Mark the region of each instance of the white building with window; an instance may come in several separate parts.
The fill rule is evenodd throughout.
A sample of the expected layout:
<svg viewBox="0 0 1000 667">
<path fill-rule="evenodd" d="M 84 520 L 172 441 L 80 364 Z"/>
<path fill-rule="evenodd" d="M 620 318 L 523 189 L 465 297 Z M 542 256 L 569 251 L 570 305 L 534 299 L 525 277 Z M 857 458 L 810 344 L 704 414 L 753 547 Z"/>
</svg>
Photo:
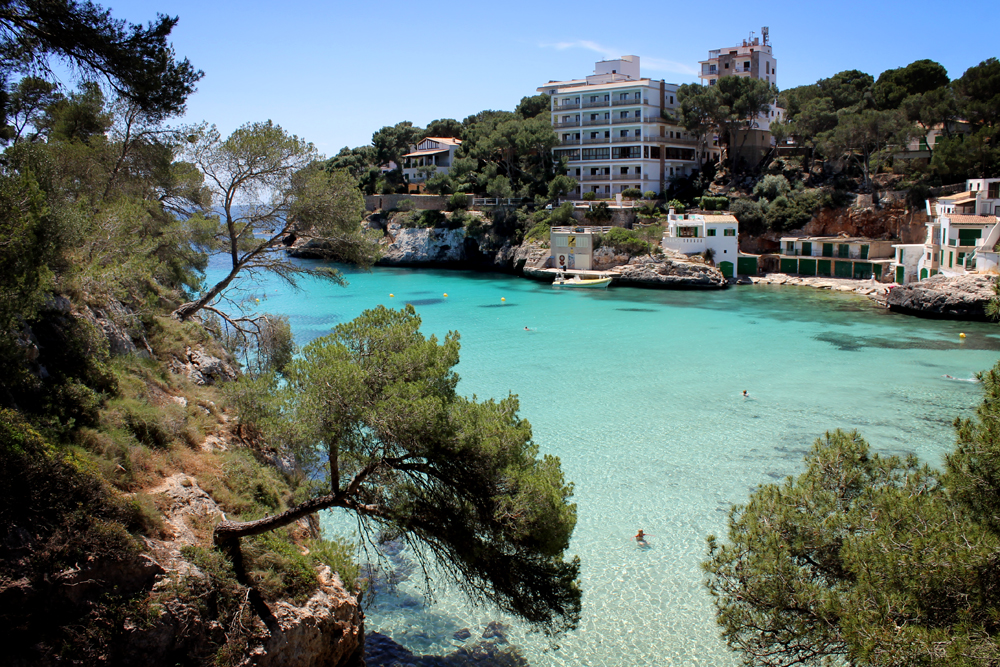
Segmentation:
<svg viewBox="0 0 1000 667">
<path fill-rule="evenodd" d="M 951 276 L 973 272 L 997 274 L 998 255 L 996 248 L 1000 240 L 1000 178 L 989 179 L 969 179 L 963 192 L 926 201 L 927 211 L 931 219 L 927 224 L 927 236 L 923 252 L 918 264 L 915 279 L 922 280 L 939 273 Z"/>
<path fill-rule="evenodd" d="M 579 182 L 578 195 L 592 191 L 600 197 L 610 197 L 629 188 L 662 193 L 672 177 L 688 175 L 698 167 L 698 138 L 664 116 L 664 112 L 677 108 L 676 85 L 641 77 L 639 56 L 623 56 L 619 59 L 597 62 L 593 75 L 580 79 L 550 82 L 536 89 L 551 96 L 551 123 L 559 138 L 559 144 L 554 150 L 554 156 L 567 158 L 567 174 Z"/>
<path fill-rule="evenodd" d="M 668 224 L 661 241 L 661 246 L 665 249 L 669 249 L 689 255 L 702 253 L 711 249 L 714 263 L 727 278 L 736 275 L 738 252 L 738 220 L 731 214 L 710 215 L 696 214 L 677 214 L 671 208 L 668 217 Z"/>
<path fill-rule="evenodd" d="M 419 184 L 435 173 L 447 174 L 455 158 L 455 153 L 462 142 L 458 139 L 437 137 L 426 137 L 416 145 L 411 147 L 411 151 L 404 156 L 403 176 L 406 181 L 412 184 Z"/>
</svg>

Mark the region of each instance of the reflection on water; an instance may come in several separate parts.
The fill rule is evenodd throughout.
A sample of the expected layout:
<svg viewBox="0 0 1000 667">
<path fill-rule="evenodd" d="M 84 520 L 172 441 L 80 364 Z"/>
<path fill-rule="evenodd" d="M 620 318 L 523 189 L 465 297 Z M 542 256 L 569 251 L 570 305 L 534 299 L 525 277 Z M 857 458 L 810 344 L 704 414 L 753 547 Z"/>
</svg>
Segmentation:
<svg viewBox="0 0 1000 667">
<path fill-rule="evenodd" d="M 952 419 L 970 414 L 981 396 L 978 385 L 941 377 L 965 378 L 994 364 L 1000 344 L 995 325 L 924 320 L 890 313 L 855 295 L 802 288 L 747 286 L 716 292 L 678 292 L 617 288 L 593 292 L 558 291 L 543 283 L 500 275 L 396 268 L 346 272 L 349 288 L 310 283 L 298 294 L 279 284 L 266 286 L 268 311 L 287 314 L 300 345 L 379 303 L 396 308 L 413 295 L 448 293 L 448 298 L 413 299 L 426 333 L 461 332 L 460 392 L 485 398 L 517 393 L 542 453 L 559 456 L 568 479 L 574 482 L 579 519 L 570 550 L 582 558 L 584 606 L 580 628 L 553 645 L 490 608 L 471 608 L 455 588 L 437 580 L 433 602 L 425 599 L 419 574 L 399 583 L 395 592 L 381 589 L 367 617 L 367 629 L 383 633 L 416 654 L 452 654 L 460 644 L 454 633 L 467 629 L 475 639 L 495 620 L 510 626 L 506 636 L 535 665 L 618 666 L 684 664 L 738 665 L 719 637 L 700 566 L 708 533 L 723 534 L 729 505 L 744 502 L 753 488 L 801 472 L 801 459 L 816 438 L 832 428 L 858 429 L 877 451 L 895 454 L 915 453 L 937 466 L 953 442 Z M 357 525 L 333 513 L 323 519 L 327 530 L 350 533 Z M 649 551 L 636 550 L 633 537 L 639 527 L 651 536 Z M 413 557 L 404 551 L 395 556 L 403 564 Z"/>
</svg>

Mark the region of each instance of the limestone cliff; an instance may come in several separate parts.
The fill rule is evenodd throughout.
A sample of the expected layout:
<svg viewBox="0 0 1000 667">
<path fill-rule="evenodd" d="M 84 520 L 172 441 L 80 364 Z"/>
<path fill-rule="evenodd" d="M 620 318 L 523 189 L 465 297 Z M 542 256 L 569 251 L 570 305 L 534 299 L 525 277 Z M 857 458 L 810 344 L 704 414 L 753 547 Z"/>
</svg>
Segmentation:
<svg viewBox="0 0 1000 667">
<path fill-rule="evenodd" d="M 886 299 L 888 307 L 892 310 L 921 316 L 948 319 L 969 320 L 986 320 L 985 306 L 994 296 L 993 288 L 995 281 L 994 276 L 978 275 L 967 275 L 955 277 L 937 275 L 919 282 L 895 287 L 891 289 Z"/>
</svg>

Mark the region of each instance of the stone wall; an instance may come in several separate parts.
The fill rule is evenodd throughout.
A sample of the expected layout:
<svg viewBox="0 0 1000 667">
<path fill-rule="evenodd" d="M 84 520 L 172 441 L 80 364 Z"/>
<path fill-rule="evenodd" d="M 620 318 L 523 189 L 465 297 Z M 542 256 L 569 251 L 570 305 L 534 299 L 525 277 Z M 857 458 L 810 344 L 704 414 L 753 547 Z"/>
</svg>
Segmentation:
<svg viewBox="0 0 1000 667">
<path fill-rule="evenodd" d="M 423 195 L 401 194 L 394 194 L 390 195 L 375 195 L 365 196 L 365 203 L 366 211 L 371 212 L 378 210 L 390 210 L 396 208 L 401 201 L 408 200 L 412 202 L 414 210 L 445 210 L 450 196 L 444 195 Z"/>
</svg>

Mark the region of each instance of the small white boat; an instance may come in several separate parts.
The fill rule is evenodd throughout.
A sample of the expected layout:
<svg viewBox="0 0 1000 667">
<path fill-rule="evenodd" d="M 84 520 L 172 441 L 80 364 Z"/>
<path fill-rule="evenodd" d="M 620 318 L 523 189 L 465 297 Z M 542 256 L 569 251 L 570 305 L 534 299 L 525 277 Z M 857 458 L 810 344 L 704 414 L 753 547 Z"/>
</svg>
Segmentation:
<svg viewBox="0 0 1000 667">
<path fill-rule="evenodd" d="M 611 277 L 587 279 L 579 277 L 578 275 L 568 279 L 564 274 L 557 274 L 556 278 L 553 283 L 553 287 L 595 288 L 606 288 L 612 281 Z"/>
</svg>

